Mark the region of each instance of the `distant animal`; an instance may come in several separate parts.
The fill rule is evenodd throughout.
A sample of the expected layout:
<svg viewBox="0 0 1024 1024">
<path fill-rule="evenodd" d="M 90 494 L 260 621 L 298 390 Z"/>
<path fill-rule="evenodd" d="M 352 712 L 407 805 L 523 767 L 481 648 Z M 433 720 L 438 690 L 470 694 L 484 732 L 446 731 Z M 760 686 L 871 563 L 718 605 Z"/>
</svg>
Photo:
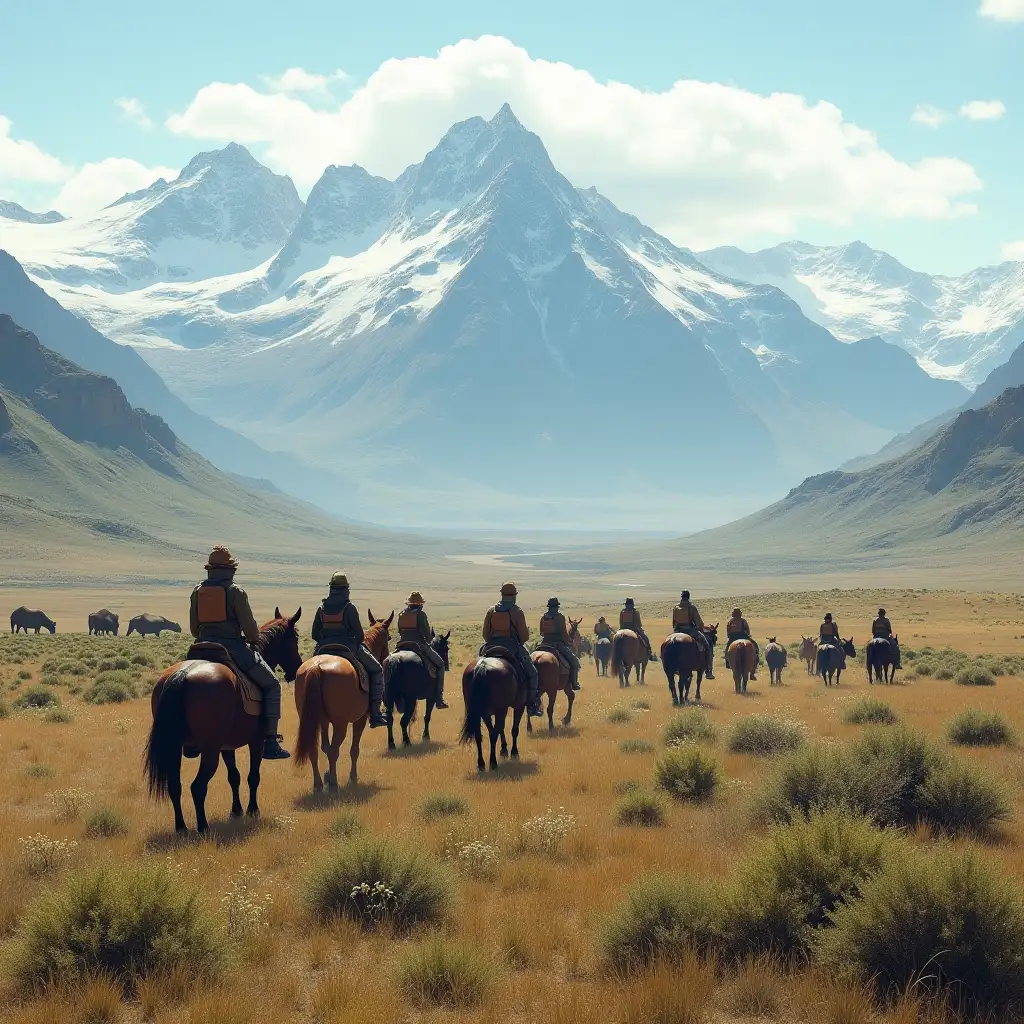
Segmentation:
<svg viewBox="0 0 1024 1024">
<path fill-rule="evenodd" d="M 702 631 L 711 650 L 711 655 L 710 660 L 712 667 L 714 662 L 714 652 L 717 645 L 718 635 L 719 623 L 715 623 L 714 625 L 706 626 Z M 713 671 L 706 671 L 707 678 L 714 679 Z"/>
<path fill-rule="evenodd" d="M 418 701 L 423 699 L 426 703 L 422 740 L 426 742 L 430 740 L 429 732 L 431 717 L 438 695 L 437 680 L 430 676 L 423 657 L 414 650 L 398 650 L 389 656 L 384 664 L 385 676 L 385 691 L 384 702 L 388 734 L 388 749 L 396 749 L 393 733 L 394 713 L 397 708 L 401 715 L 400 722 L 404 746 L 410 746 L 409 726 L 414 717 Z M 442 658 L 446 671 L 449 667 L 449 643 L 451 632 L 441 635 L 435 635 L 429 645 Z"/>
<path fill-rule="evenodd" d="M 12 612 L 10 618 L 11 632 L 16 633 L 23 630 L 27 634 L 30 629 L 34 629 L 37 636 L 44 627 L 52 634 L 56 634 L 56 624 L 44 612 L 37 610 L 31 610 L 26 607 L 22 606 Z"/>
<path fill-rule="evenodd" d="M 235 749 L 247 745 L 251 763 L 248 776 L 249 798 L 246 813 L 254 817 L 260 813 L 257 798 L 264 741 L 259 716 L 246 712 L 238 679 L 228 666 L 200 660 L 187 660 L 168 667 L 157 682 L 152 695 L 153 722 L 145 750 L 145 768 L 150 795 L 170 798 L 174 810 L 175 830 L 180 833 L 188 831 L 181 807 L 181 761 L 185 745 L 198 749 L 200 758 L 199 770 L 190 787 L 196 813 L 197 830 L 202 834 L 208 830 L 205 803 L 209 784 L 223 757 L 232 793 L 231 817 L 243 814 L 239 791 L 241 778 L 236 763 Z M 257 650 L 272 668 L 283 667 L 287 681 L 294 680 L 301 663 L 295 625 L 301 615 L 301 607 L 291 618 L 284 618 L 276 608 L 275 618 L 261 627 Z"/>
<path fill-rule="evenodd" d="M 526 692 L 510 662 L 503 658 L 484 656 L 466 666 L 463 675 L 463 694 L 466 711 L 459 741 L 466 743 L 475 740 L 478 755 L 477 762 L 478 771 L 482 772 L 486 769 L 482 746 L 482 726 L 486 724 L 490 741 L 490 769 L 494 771 L 498 769 L 497 746 L 500 739 L 502 757 L 510 756 L 504 732 L 508 714 L 512 713 L 511 758 L 519 759 L 518 739 L 522 717 L 526 706 Z"/>
<path fill-rule="evenodd" d="M 770 637 L 765 649 L 765 660 L 770 672 L 770 685 L 782 685 L 782 672 L 788 661 L 788 653 L 785 647 L 777 642 L 776 637 Z"/>
<path fill-rule="evenodd" d="M 889 640 L 884 637 L 875 637 L 867 644 L 865 657 L 867 674 L 869 683 L 876 682 L 890 684 L 894 681 L 895 673 L 898 668 L 896 654 Z M 898 645 L 898 637 L 894 635 L 893 639 Z"/>
<path fill-rule="evenodd" d="M 90 635 L 110 635 L 117 636 L 119 628 L 119 616 L 106 609 L 102 609 L 88 616 L 88 629 Z"/>
<path fill-rule="evenodd" d="M 818 664 L 818 673 L 827 685 L 839 684 L 843 668 L 844 656 L 855 657 L 856 653 L 852 638 L 842 641 L 841 645 L 829 643 L 819 643 L 817 650 Z"/>
<path fill-rule="evenodd" d="M 695 702 L 701 702 L 701 683 L 705 675 L 707 660 L 696 639 L 687 634 L 673 633 L 668 636 L 661 646 L 660 654 L 663 668 L 667 678 L 673 705 L 688 704 L 693 675 L 696 675 L 696 683 Z M 676 680 L 678 676 L 678 692 Z"/>
<path fill-rule="evenodd" d="M 808 637 L 801 635 L 801 646 L 799 654 L 800 658 L 806 662 L 807 675 L 814 675 L 816 672 L 815 666 L 817 658 L 817 641 L 812 637 Z"/>
<path fill-rule="evenodd" d="M 645 682 L 645 672 L 649 659 L 646 647 L 634 631 L 627 629 L 619 629 L 612 638 L 611 673 L 618 676 L 620 687 L 630 687 L 630 671 L 635 671 L 637 683 L 641 685 Z"/>
<path fill-rule="evenodd" d="M 746 694 L 749 678 L 754 670 L 756 658 L 756 650 L 752 641 L 745 639 L 738 639 L 733 641 L 728 650 L 728 659 L 733 676 L 736 694 Z"/>
<path fill-rule="evenodd" d="M 579 656 L 592 657 L 593 655 L 593 645 L 589 637 L 581 637 Z"/>
<path fill-rule="evenodd" d="M 350 724 L 352 725 L 350 784 L 358 784 L 357 766 L 360 750 L 360 740 L 369 718 L 369 695 L 361 689 L 358 672 L 351 660 L 342 654 L 323 653 L 303 662 L 296 677 L 295 700 L 300 717 L 294 759 L 297 766 L 308 762 L 312 770 L 313 789 L 315 793 L 323 791 L 325 780 L 329 790 L 338 790 L 337 761 Z M 394 610 L 386 620 L 377 620 L 368 609 L 369 627 L 365 630 L 364 643 L 378 661 L 385 661 L 389 655 L 390 627 L 394 619 Z M 317 743 L 318 734 L 320 738 L 320 748 L 329 760 L 326 776 L 322 778 L 319 769 Z"/>
<path fill-rule="evenodd" d="M 599 637 L 594 644 L 594 657 L 598 676 L 607 676 L 608 674 L 612 650 L 612 640 L 607 637 Z"/>
<path fill-rule="evenodd" d="M 180 633 L 182 628 L 179 624 L 161 616 L 144 613 L 134 617 L 130 620 L 127 635 L 137 633 L 142 636 L 151 635 L 160 636 L 163 631 Z"/>
<path fill-rule="evenodd" d="M 539 676 L 539 696 L 547 698 L 548 731 L 554 731 L 553 713 L 557 696 L 560 691 L 565 694 L 568 705 L 566 713 L 562 720 L 562 726 L 567 728 L 571 723 L 575 694 L 570 685 L 570 673 L 567 668 L 563 669 L 558 655 L 550 651 L 541 650 L 533 653 L 531 658 Z M 528 717 L 527 722 L 527 732 L 533 732 L 532 723 Z"/>
<path fill-rule="evenodd" d="M 584 640 L 579 631 L 579 626 L 582 622 L 582 618 L 575 620 L 569 617 L 568 637 L 571 649 L 578 660 L 582 653 Z"/>
</svg>

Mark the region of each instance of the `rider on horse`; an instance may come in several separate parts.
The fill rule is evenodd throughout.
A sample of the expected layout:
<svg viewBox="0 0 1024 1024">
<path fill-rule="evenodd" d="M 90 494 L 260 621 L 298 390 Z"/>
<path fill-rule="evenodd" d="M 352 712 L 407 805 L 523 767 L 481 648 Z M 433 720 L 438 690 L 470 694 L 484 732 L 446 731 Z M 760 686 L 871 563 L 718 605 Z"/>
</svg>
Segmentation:
<svg viewBox="0 0 1024 1024">
<path fill-rule="evenodd" d="M 725 651 L 726 667 L 728 667 L 728 660 L 729 646 L 736 640 L 744 639 L 750 641 L 755 649 L 755 664 L 750 676 L 752 680 L 757 680 L 756 671 L 760 661 L 760 648 L 756 641 L 752 638 L 749 625 L 743 616 L 740 607 L 732 609 L 732 615 L 726 626 L 727 642 Z"/>
<path fill-rule="evenodd" d="M 527 681 L 527 711 L 530 718 L 543 716 L 539 696 L 539 677 L 525 644 L 529 637 L 529 629 L 523 611 L 516 603 L 517 589 L 514 583 L 506 582 L 501 586 L 501 601 L 487 611 L 483 625 L 484 643 L 480 650 L 480 656 L 487 648 L 500 647 L 506 651 Z"/>
<path fill-rule="evenodd" d="M 620 624 L 619 628 L 633 631 L 639 638 L 646 649 L 649 661 L 653 662 L 658 660 L 653 652 L 649 638 L 643 628 L 640 612 L 635 607 L 634 598 L 627 598 L 619 616 Z"/>
<path fill-rule="evenodd" d="M 602 615 L 594 625 L 593 632 L 598 639 L 605 639 L 612 640 L 614 633 L 613 627 L 606 621 L 606 617 Z"/>
<path fill-rule="evenodd" d="M 423 607 L 425 602 L 423 597 L 417 590 L 409 595 L 406 609 L 399 615 L 398 626 L 401 641 L 416 644 L 418 653 L 436 669 L 437 687 L 437 696 L 435 707 L 441 709 L 450 708 L 444 699 L 445 664 L 443 658 L 429 645 L 434 635 Z"/>
<path fill-rule="evenodd" d="M 556 596 L 549 599 L 547 613 L 540 619 L 540 629 L 543 643 L 549 645 L 565 658 L 570 666 L 570 685 L 575 692 L 581 689 L 578 679 L 581 664 L 572 649 L 565 617 L 559 610 L 560 602 Z"/>
<path fill-rule="evenodd" d="M 842 655 L 844 669 L 846 665 L 846 657 L 838 625 L 833 620 L 832 613 L 826 613 L 823 621 L 819 628 L 819 647 L 823 644 L 831 644 L 837 647 Z"/>
<path fill-rule="evenodd" d="M 383 672 L 380 664 L 364 643 L 364 631 L 358 610 L 350 601 L 350 590 L 347 574 L 339 572 L 331 577 L 328 597 L 323 600 L 315 615 L 310 634 L 316 645 L 314 657 L 327 645 L 340 645 L 348 648 L 354 658 L 366 669 L 370 679 L 369 726 L 374 728 L 387 725 L 381 707 L 383 696 Z"/>
<path fill-rule="evenodd" d="M 872 637 L 877 638 L 883 638 L 888 640 L 892 651 L 893 663 L 897 668 L 901 668 L 901 658 L 899 645 L 893 636 L 892 626 L 884 608 L 879 608 L 877 617 L 872 624 Z"/>
<path fill-rule="evenodd" d="M 207 579 L 193 589 L 190 600 L 190 632 L 195 639 L 223 645 L 237 668 L 262 690 L 262 726 L 265 734 L 263 756 L 265 760 L 286 759 L 291 755 L 282 747 L 278 728 L 281 715 L 281 684 L 276 674 L 256 651 L 248 645 L 259 641 L 260 634 L 245 591 L 233 582 L 238 564 L 226 547 L 218 545 L 211 551 L 206 565 Z"/>
<path fill-rule="evenodd" d="M 691 636 L 696 642 L 707 660 L 706 676 L 713 679 L 713 649 L 704 632 L 705 625 L 697 607 L 690 602 L 690 593 L 687 589 L 681 592 L 680 603 L 672 609 L 672 629 L 674 633 L 680 633 Z"/>
</svg>

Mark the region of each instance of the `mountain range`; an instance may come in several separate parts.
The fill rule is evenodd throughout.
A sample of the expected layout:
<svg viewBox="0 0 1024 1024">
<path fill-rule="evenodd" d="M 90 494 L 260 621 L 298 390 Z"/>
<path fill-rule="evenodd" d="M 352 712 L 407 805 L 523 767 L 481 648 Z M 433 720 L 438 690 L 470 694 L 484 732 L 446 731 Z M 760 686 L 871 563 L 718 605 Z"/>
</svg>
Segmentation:
<svg viewBox="0 0 1024 1024">
<path fill-rule="evenodd" d="M 120 347 L 132 346 L 191 410 L 268 449 L 294 454 L 347 486 L 345 511 L 393 523 L 595 525 L 601 522 L 699 526 L 730 511 L 753 509 L 809 473 L 829 469 L 965 402 L 970 393 L 958 380 L 933 378 L 888 328 L 834 334 L 803 308 L 805 299 L 673 244 L 590 189 L 576 188 L 554 168 L 540 139 L 522 126 L 507 105 L 488 121 L 477 117 L 455 125 L 426 157 L 391 182 L 354 167 L 329 167 L 303 204 L 289 180 L 268 170 L 239 145 L 196 156 L 172 183 L 162 180 L 89 218 L 49 223 L 0 219 L 0 241 L 42 289 Z"/>
</svg>

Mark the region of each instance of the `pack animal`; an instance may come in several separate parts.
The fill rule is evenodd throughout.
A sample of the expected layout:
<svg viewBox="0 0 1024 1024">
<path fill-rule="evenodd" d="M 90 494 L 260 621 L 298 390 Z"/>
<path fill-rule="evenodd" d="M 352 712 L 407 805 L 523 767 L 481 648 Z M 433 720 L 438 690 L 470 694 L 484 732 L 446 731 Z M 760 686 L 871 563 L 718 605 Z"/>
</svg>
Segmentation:
<svg viewBox="0 0 1024 1024">
<path fill-rule="evenodd" d="M 88 629 L 90 635 L 110 635 L 117 636 L 119 629 L 119 616 L 106 609 L 102 609 L 88 616 Z"/>
<path fill-rule="evenodd" d="M 770 685 L 782 685 L 782 673 L 787 664 L 788 658 L 788 653 L 785 647 L 777 642 L 776 637 L 770 637 L 765 648 L 765 661 L 768 666 L 770 675 Z"/>
<path fill-rule="evenodd" d="M 177 633 L 181 633 L 181 627 L 178 623 L 161 616 L 144 613 L 134 617 L 130 620 L 127 635 L 138 634 L 142 636 L 154 635 L 159 638 L 162 632 L 166 631 Z"/>
<path fill-rule="evenodd" d="M 40 610 L 31 610 L 26 607 L 22 606 L 13 611 L 10 616 L 11 634 L 23 631 L 27 634 L 30 629 L 34 629 L 35 634 L 39 634 L 42 629 L 46 629 L 52 634 L 56 634 L 56 623 Z"/>
<path fill-rule="evenodd" d="M 409 726 L 415 716 L 418 701 L 425 701 L 424 725 L 422 738 L 423 742 L 429 742 L 431 716 L 435 706 L 438 691 L 437 680 L 429 673 L 423 658 L 413 650 L 399 650 L 388 656 L 385 666 L 385 695 L 384 700 L 388 734 L 388 749 L 396 749 L 393 731 L 395 709 L 401 714 L 400 723 L 404 747 L 411 745 Z M 430 641 L 430 648 L 441 657 L 447 670 L 449 666 L 450 630 L 445 634 L 437 635 Z"/>
</svg>

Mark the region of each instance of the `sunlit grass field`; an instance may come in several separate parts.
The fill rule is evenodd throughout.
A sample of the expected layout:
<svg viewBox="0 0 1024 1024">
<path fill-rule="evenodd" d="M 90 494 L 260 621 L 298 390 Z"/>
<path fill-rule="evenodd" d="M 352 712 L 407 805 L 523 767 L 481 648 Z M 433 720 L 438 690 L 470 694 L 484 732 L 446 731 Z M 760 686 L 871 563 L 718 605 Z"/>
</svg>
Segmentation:
<svg viewBox="0 0 1024 1024">
<path fill-rule="evenodd" d="M 742 602 L 758 637 L 795 645 L 831 609 L 860 652 L 874 612 L 883 599 L 907 650 L 897 686 L 868 686 L 860 656 L 829 690 L 792 655 L 781 687 L 769 687 L 766 671 L 742 698 L 720 663 L 699 708 L 673 709 L 660 665 L 651 665 L 645 685 L 625 689 L 586 666 L 571 728 L 548 734 L 545 722 L 520 738 L 522 760 L 478 775 L 474 751 L 457 743 L 462 707 L 459 677 L 477 642 L 477 622 L 435 622 L 457 642 L 448 693 L 453 709 L 433 715 L 431 745 L 420 744 L 388 755 L 384 729 L 364 733 L 359 787 L 314 800 L 308 770 L 277 762 L 263 767 L 259 823 L 228 820 L 229 792 L 222 768 L 210 787 L 211 836 L 175 838 L 169 804 L 151 802 L 142 781 L 141 756 L 150 718 L 148 695 L 159 672 L 185 651 L 187 639 L 96 638 L 67 634 L 0 638 L 0 932 L 4 955 L 0 1015 L 4 1021 L 315 1022 L 397 1021 L 702 1022 L 761 1020 L 822 1022 L 937 1021 L 968 1011 L 963 999 L 951 1009 L 930 998 L 927 982 L 881 1000 L 814 945 L 774 948 L 731 919 L 728 936 L 709 939 L 667 917 L 650 954 L 627 963 L 611 937 L 629 892 L 663 876 L 744 906 L 744 866 L 762 856 L 779 827 L 770 824 L 764 801 L 782 764 L 811 750 L 844 751 L 887 729 L 923 734 L 947 773 L 978 781 L 1002 801 L 985 830 L 961 827 L 931 810 L 896 822 L 895 859 L 929 858 L 971 849 L 1018 890 L 1023 877 L 1024 764 L 1017 739 L 1024 734 L 1024 609 L 1016 596 L 915 592 L 765 595 Z M 28 936 L 45 907 L 85 873 L 105 868 L 121 887 L 165 885 L 188 905 L 197 937 L 160 950 L 144 965 L 88 973 L 64 963 L 49 985 L 24 965 Z M 656 644 L 666 632 L 668 605 L 641 608 Z M 726 619 L 732 598 L 701 603 L 706 620 Z M 294 705 L 286 686 L 284 730 L 288 746 L 297 732 Z M 1009 1010 L 981 1009 L 991 1019 L 1006 1019 Z M 185 761 L 187 787 L 197 762 Z M 195 821 L 186 787 L 186 819 Z"/>
</svg>

